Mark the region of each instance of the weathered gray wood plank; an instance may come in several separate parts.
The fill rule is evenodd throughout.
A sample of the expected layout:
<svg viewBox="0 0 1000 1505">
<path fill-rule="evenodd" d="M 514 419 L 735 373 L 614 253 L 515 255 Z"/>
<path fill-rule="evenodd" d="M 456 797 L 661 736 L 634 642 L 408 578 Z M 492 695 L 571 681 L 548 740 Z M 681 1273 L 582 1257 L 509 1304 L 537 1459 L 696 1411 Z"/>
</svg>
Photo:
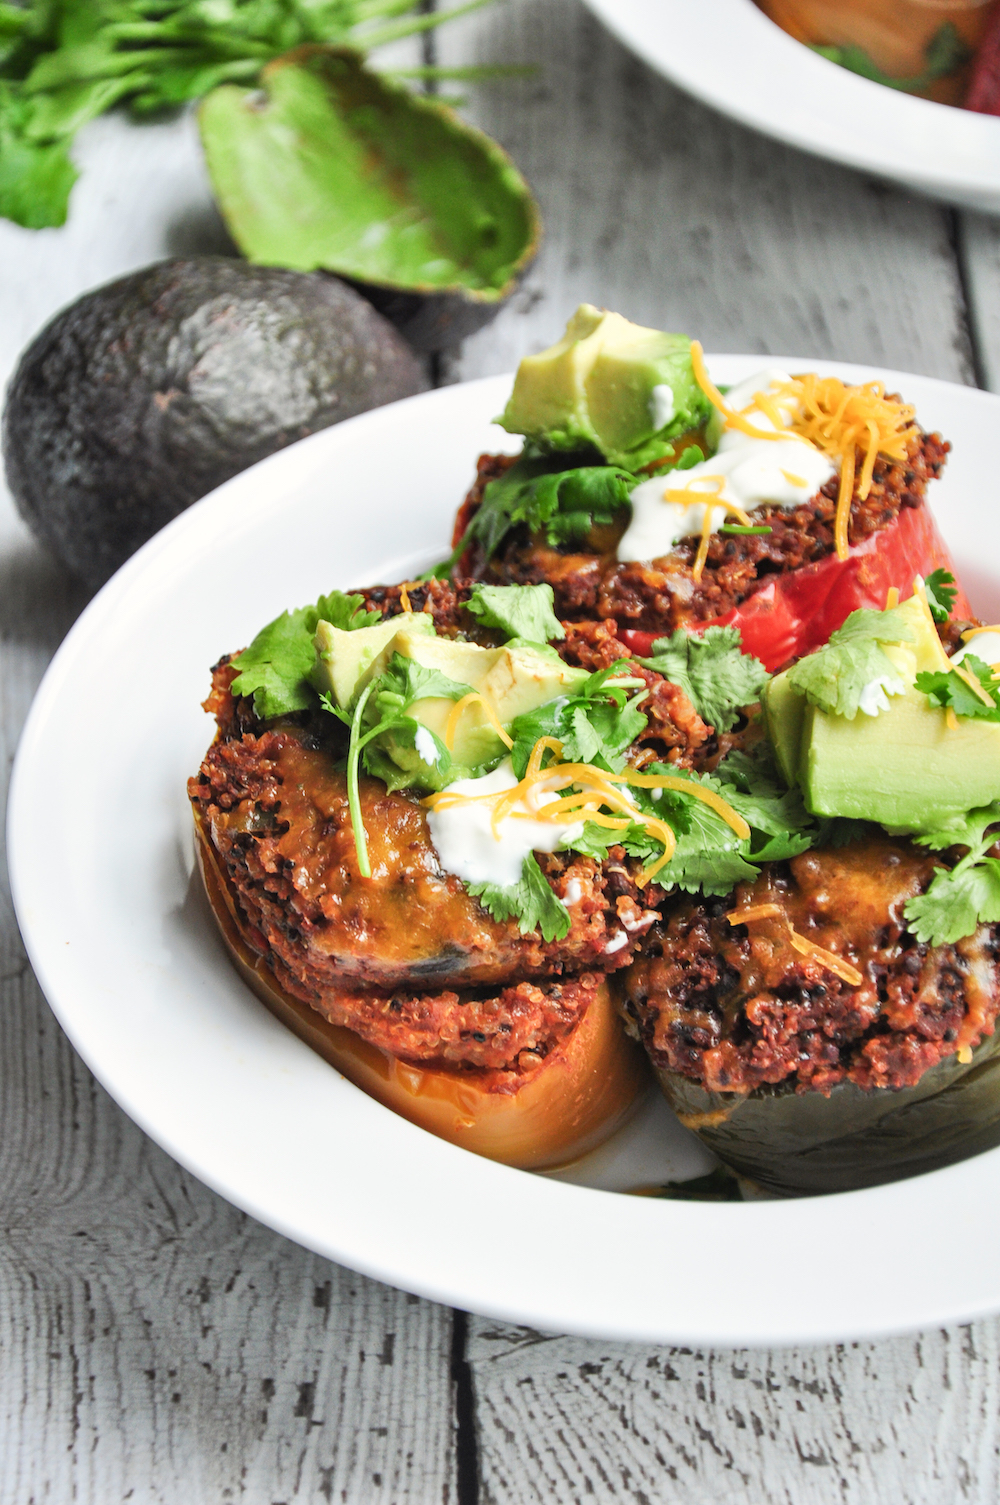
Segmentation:
<svg viewBox="0 0 1000 1505">
<path fill-rule="evenodd" d="M 209 1505 L 233 1498 L 259 1505 L 324 1500 L 356 1505 L 423 1505 L 453 1499 L 455 1444 L 450 1369 L 451 1313 L 354 1275 L 293 1245 L 227 1205 L 159 1151 L 111 1101 L 73 1052 L 39 994 L 14 926 L 4 864 L 0 895 L 0 1459 L 0 1499 L 7 1505 L 76 1500 L 101 1505 L 132 1499 L 159 1505 Z M 19 729 L 38 678 L 85 596 L 11 528 L 0 561 L 0 734 L 5 779 Z M 58 903 L 58 853 L 53 854 L 53 902 Z"/>
<path fill-rule="evenodd" d="M 638 1347 L 544 1336 L 475 1318 L 468 1347 L 477 1389 L 484 1505 L 559 1501 L 559 1505 L 633 1505 L 762 1505 L 954 1505 L 992 1505 L 1000 1491 L 998 1399 L 998 1327 L 992 1322 L 888 1341 L 766 1353 Z"/>
<path fill-rule="evenodd" d="M 1000 391 L 1000 219 L 964 212 L 959 218 L 959 243 L 971 324 L 978 356 L 978 374 L 982 385 L 993 391 Z"/>
<path fill-rule="evenodd" d="M 523 353 L 553 340 L 579 301 L 597 302 L 653 326 L 688 330 L 714 350 L 780 352 L 873 362 L 965 382 L 973 376 L 948 211 L 792 151 L 732 125 L 679 93 L 619 46 L 575 0 L 521 0 L 476 14 L 438 34 L 441 60 L 520 60 L 540 65 L 537 78 L 479 89 L 467 113 L 507 147 L 538 193 L 548 229 L 541 255 L 523 288 L 495 325 L 468 341 L 449 371 L 455 380 L 512 368 Z"/>
</svg>

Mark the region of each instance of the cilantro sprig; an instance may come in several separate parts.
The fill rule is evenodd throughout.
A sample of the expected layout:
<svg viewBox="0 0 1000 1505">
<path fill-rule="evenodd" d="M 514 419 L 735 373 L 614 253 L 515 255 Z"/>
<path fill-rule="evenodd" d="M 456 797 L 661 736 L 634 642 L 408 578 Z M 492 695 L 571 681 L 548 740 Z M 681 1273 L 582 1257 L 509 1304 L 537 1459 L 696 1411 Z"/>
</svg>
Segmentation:
<svg viewBox="0 0 1000 1505">
<path fill-rule="evenodd" d="M 933 945 L 950 944 L 973 933 L 979 925 L 1000 922 L 1000 859 L 984 855 L 1000 838 L 1000 800 L 933 832 L 915 838 L 920 844 L 939 851 L 954 846 L 967 847 L 966 853 L 953 868 L 938 868 L 925 894 L 909 899 L 903 913 L 917 940 Z"/>
<path fill-rule="evenodd" d="M 534 854 L 529 854 L 523 864 L 518 884 L 504 887 L 488 883 L 468 884 L 468 890 L 497 921 L 514 919 L 522 933 L 531 933 L 538 929 L 547 943 L 564 938 L 571 926 L 569 912 L 556 895 L 542 873 Z"/>
<path fill-rule="evenodd" d="M 489 560 L 513 528 L 523 524 L 532 532 L 541 532 L 551 548 L 587 535 L 593 527 L 613 523 L 628 505 L 630 494 L 641 478 L 616 466 L 590 465 L 567 468 L 566 454 L 537 454 L 529 449 L 501 476 L 487 484 L 481 504 L 451 556 L 433 571 L 440 577 L 449 576 L 470 544 L 478 542 Z"/>
<path fill-rule="evenodd" d="M 573 695 L 559 697 L 515 719 L 509 731 L 514 740 L 510 755 L 516 777 L 523 778 L 533 749 L 540 738 L 549 737 L 562 743 L 562 761 L 589 764 L 613 773 L 620 772 L 624 766 L 628 749 L 646 727 L 648 718 L 638 708 L 648 693 L 639 680 L 628 678 L 628 661 L 620 661 L 591 675 Z M 629 690 L 641 686 L 639 694 L 630 697 Z"/>
<path fill-rule="evenodd" d="M 914 634 L 903 612 L 897 607 L 881 611 L 863 609 L 852 612 L 841 627 L 832 634 L 826 646 L 800 660 L 788 673 L 788 683 L 822 711 L 853 720 L 858 712 L 863 693 L 870 684 L 878 682 L 887 688 L 900 683 L 897 668 L 884 652 L 884 646 L 913 642 Z"/>
<path fill-rule="evenodd" d="M 701 635 L 688 633 L 682 628 L 653 643 L 653 656 L 639 661 L 646 667 L 659 673 L 684 690 L 704 721 L 720 733 L 730 730 L 736 722 L 740 710 L 758 700 L 770 676 L 760 661 L 742 650 L 740 633 L 736 627 L 708 627 Z"/>
<path fill-rule="evenodd" d="M 958 716 L 995 722 L 1000 721 L 1000 681 L 989 666 L 971 653 L 967 653 L 962 660 L 961 667 L 978 681 L 990 703 L 979 697 L 956 670 L 919 673 L 916 677 L 916 689 L 927 695 L 932 706 L 953 710 Z"/>
<path fill-rule="evenodd" d="M 654 815 L 666 821 L 674 832 L 677 845 L 669 863 L 659 873 L 656 880 L 663 888 L 725 896 L 739 881 L 752 881 L 759 876 L 759 863 L 796 856 L 816 843 L 820 828 L 805 810 L 798 792 L 781 789 L 765 757 L 756 759 L 733 753 L 718 767 L 718 776 L 682 771 L 671 765 L 650 764 L 645 772 L 667 774 L 719 794 L 751 827 L 750 837 L 741 839 L 714 809 L 692 794 L 673 789 L 659 791 L 636 787 L 630 789 L 638 814 Z M 621 845 L 627 854 L 646 862 L 662 853 L 662 845 L 638 819 L 619 832 L 588 821 L 579 837 L 566 844 L 572 849 L 602 861 L 611 846 Z"/>
<path fill-rule="evenodd" d="M 550 584 L 498 586 L 476 584 L 465 608 L 483 626 L 501 631 L 509 637 L 540 644 L 563 639 L 566 631 L 554 613 L 554 591 Z"/>
<path fill-rule="evenodd" d="M 360 803 L 360 768 L 363 757 L 367 771 L 384 780 L 391 791 L 415 780 L 371 744 L 390 733 L 415 752 L 416 757 L 425 767 L 432 763 L 443 782 L 451 768 L 451 754 L 435 733 L 407 714 L 415 701 L 436 696 L 456 700 L 471 692 L 469 686 L 453 680 L 441 672 L 395 653 L 385 671 L 363 688 L 350 715 L 335 705 L 329 695 L 320 696 L 322 707 L 349 726 L 350 732 L 347 760 L 348 803 L 351 816 L 359 873 L 366 878 L 372 876 Z"/>
<path fill-rule="evenodd" d="M 957 596 L 957 586 L 953 574 L 941 567 L 931 573 L 924 582 L 925 595 L 932 618 L 936 624 L 942 625 L 948 621 L 955 604 Z"/>
<path fill-rule="evenodd" d="M 417 0 L 13 0 L 0 0 L 0 214 L 30 229 L 63 225 L 77 171 L 69 155 L 74 135 L 85 123 L 125 101 L 140 118 L 178 107 L 226 83 L 253 84 L 267 63 L 291 50 L 313 44 L 342 45 L 369 50 L 436 26 L 484 2 L 472 0 L 429 14 Z M 466 79 L 502 70 L 461 69 Z M 432 76 L 447 76 L 455 70 L 425 69 Z"/>
<path fill-rule="evenodd" d="M 253 696 L 256 714 L 263 720 L 308 709 L 316 703 L 317 695 L 306 679 L 317 659 L 313 639 L 320 620 L 347 631 L 374 625 L 382 619 L 379 613 L 365 610 L 362 596 L 333 591 L 312 605 L 284 612 L 260 631 L 247 649 L 233 659 L 233 664 L 240 672 L 230 688 L 235 696 Z"/>
</svg>

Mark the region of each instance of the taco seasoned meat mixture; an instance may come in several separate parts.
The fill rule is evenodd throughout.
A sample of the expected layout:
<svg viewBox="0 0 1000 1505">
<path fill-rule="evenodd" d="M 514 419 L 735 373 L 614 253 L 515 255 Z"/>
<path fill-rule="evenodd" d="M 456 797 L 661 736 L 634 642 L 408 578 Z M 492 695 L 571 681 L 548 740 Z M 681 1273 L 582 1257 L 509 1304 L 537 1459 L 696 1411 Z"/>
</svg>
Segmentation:
<svg viewBox="0 0 1000 1505">
<path fill-rule="evenodd" d="M 539 855 L 543 876 L 570 916 L 569 932 L 555 942 L 493 918 L 437 859 L 421 803 L 409 792 L 389 793 L 379 780 L 362 778 L 361 803 L 374 882 L 360 882 L 344 773 L 337 769 L 338 747 L 319 718 L 302 715 L 265 724 L 256 717 L 251 699 L 230 692 L 236 671 L 228 659 L 217 665 L 207 706 L 217 717 L 220 732 L 188 787 L 192 803 L 222 867 L 243 933 L 288 992 L 368 1041 L 404 1058 L 516 1069 L 523 1051 L 542 1055 L 576 1026 L 603 975 L 627 964 L 654 918 L 659 889 L 641 891 L 635 881 L 638 865 L 613 846 L 603 862 L 569 852 Z"/>
<path fill-rule="evenodd" d="M 763 505 L 753 510 L 753 524 L 769 528 L 766 534 L 712 534 L 698 579 L 694 573 L 701 540 L 696 534 L 683 538 L 662 558 L 621 562 L 615 554 L 628 523 L 627 512 L 582 537 L 553 546 L 542 532 L 531 532 L 522 524 L 511 530 L 492 556 L 480 539 L 473 537 L 456 568 L 463 577 L 505 584 L 549 583 L 554 589 L 557 614 L 566 620 L 610 619 L 620 627 L 664 634 L 719 618 L 751 597 L 774 577 L 830 557 L 834 552 L 834 526 L 840 480 L 834 476 L 806 503 L 791 510 Z M 902 510 L 924 507 L 928 481 L 940 477 L 951 446 L 937 434 L 918 434 L 909 445 L 905 461 L 876 461 L 870 490 L 862 500 L 860 493 L 863 456 L 858 452 L 856 485 L 850 513 L 848 544 L 853 548 L 895 521 Z M 481 455 L 477 477 L 457 516 L 452 546 L 458 547 L 481 506 L 487 484 L 503 475 L 514 461 L 509 456 Z"/>
<path fill-rule="evenodd" d="M 953 944 L 932 946 L 915 939 L 902 913 L 906 901 L 925 891 L 938 864 L 934 856 L 898 839 L 875 837 L 838 849 L 815 849 L 772 868 L 754 884 L 741 885 L 726 897 L 684 900 L 671 907 L 650 933 L 643 954 L 624 978 L 624 1006 L 657 1068 L 683 1074 L 711 1092 L 746 1093 L 767 1084 L 792 1083 L 799 1092 L 826 1092 L 845 1079 L 864 1089 L 910 1087 L 944 1057 L 972 1049 L 993 1030 L 1000 1003 L 1000 925 L 983 925 Z"/>
</svg>

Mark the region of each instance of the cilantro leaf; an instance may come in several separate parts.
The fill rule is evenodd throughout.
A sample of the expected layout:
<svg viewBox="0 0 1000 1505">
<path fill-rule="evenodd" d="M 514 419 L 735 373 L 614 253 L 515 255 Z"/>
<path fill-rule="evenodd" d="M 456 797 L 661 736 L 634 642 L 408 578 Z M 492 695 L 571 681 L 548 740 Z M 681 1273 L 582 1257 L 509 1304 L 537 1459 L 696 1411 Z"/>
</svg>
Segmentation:
<svg viewBox="0 0 1000 1505">
<path fill-rule="evenodd" d="M 973 933 L 979 925 L 1000 922 L 1000 858 L 986 858 L 966 866 L 964 861 L 953 870 L 941 869 L 937 871 L 926 893 L 909 900 L 904 911 L 909 927 L 918 940 L 933 945 L 949 944 Z"/>
<path fill-rule="evenodd" d="M 746 792 L 778 796 L 787 789 L 778 770 L 771 745 L 765 738 L 747 749 L 732 749 L 718 764 L 715 771 L 718 778 L 724 782 Z"/>
<path fill-rule="evenodd" d="M 602 826 L 588 820 L 579 836 L 563 843 L 564 849 L 574 851 L 600 862 L 605 860 L 611 847 L 619 845 L 630 855 L 646 861 L 662 852 L 662 846 L 639 822 L 632 822 L 626 829 L 618 830 Z"/>
<path fill-rule="evenodd" d="M 375 610 L 365 610 L 363 605 L 364 599 L 361 594 L 347 594 L 335 589 L 327 595 L 320 597 L 315 606 L 317 622 L 324 621 L 339 629 L 351 631 L 377 624 L 383 620 L 381 613 Z"/>
<path fill-rule="evenodd" d="M 472 597 L 466 604 L 466 610 L 480 621 L 482 626 L 499 630 L 511 637 L 542 644 L 565 638 L 565 631 L 554 612 L 554 591 L 550 584 L 518 586 L 492 586 L 476 584 Z"/>
<path fill-rule="evenodd" d="M 898 607 L 883 611 L 863 609 L 852 612 L 841 627 L 832 634 L 826 646 L 802 659 L 788 671 L 788 682 L 821 710 L 853 720 L 857 714 L 863 692 L 874 681 L 899 681 L 898 670 L 882 649 L 884 644 L 897 644 L 913 641 L 913 631 Z"/>
<path fill-rule="evenodd" d="M 70 191 L 79 176 L 69 157 L 69 144 L 67 140 L 40 141 L 33 138 L 31 129 L 38 112 L 37 102 L 21 93 L 12 83 L 0 79 L 0 215 L 30 229 L 61 226 L 65 223 Z"/>
<path fill-rule="evenodd" d="M 333 591 L 312 605 L 283 613 L 259 632 L 248 647 L 231 662 L 240 671 L 231 688 L 235 696 L 253 696 L 256 714 L 264 720 L 306 709 L 316 703 L 317 695 L 306 679 L 317 658 L 313 638 L 321 619 L 349 631 L 381 621 L 380 613 L 363 611 L 363 596 Z"/>
<path fill-rule="evenodd" d="M 916 842 L 933 850 L 943 850 L 953 846 L 982 847 L 987 830 L 994 825 L 1000 824 L 1000 799 L 990 805 L 961 815 L 943 826 L 915 837 Z"/>
<path fill-rule="evenodd" d="M 362 756 L 367 772 L 383 781 L 390 792 L 419 785 L 435 789 L 443 788 L 454 778 L 452 754 L 438 736 L 424 724 L 411 717 L 401 716 L 379 727 L 380 740 L 374 740 L 363 747 Z"/>
<path fill-rule="evenodd" d="M 453 680 L 441 671 L 394 652 L 387 669 L 365 689 L 369 704 L 363 723 L 352 729 L 349 758 L 361 752 L 368 772 L 384 781 L 390 791 L 416 786 L 437 789 L 444 788 L 453 775 L 453 761 L 449 749 L 429 727 L 408 713 L 417 701 L 433 698 L 460 699 L 471 692 L 470 686 Z"/>
<path fill-rule="evenodd" d="M 947 622 L 954 607 L 957 594 L 957 589 L 954 575 L 941 567 L 933 571 L 924 582 L 926 599 L 934 622 L 942 625 Z"/>
<path fill-rule="evenodd" d="M 751 787 L 741 788 L 712 775 L 688 773 L 666 765 L 650 764 L 648 773 L 668 773 L 719 794 L 751 827 L 750 837 L 741 839 L 714 809 L 703 801 L 680 790 L 665 791 L 657 800 L 652 790 L 633 789 L 642 810 L 661 816 L 673 828 L 677 843 L 674 855 L 656 878 L 661 885 L 712 895 L 726 895 L 738 881 L 751 881 L 759 875 L 758 863 L 794 856 L 815 844 L 817 829 L 812 817 L 806 811 L 796 790 L 781 792 L 766 776 L 755 785 L 748 773 L 754 761 L 747 756 L 739 773 Z"/>
<path fill-rule="evenodd" d="M 736 722 L 738 711 L 757 700 L 770 676 L 760 661 L 742 651 L 740 633 L 736 627 L 708 627 L 702 635 L 690 634 L 680 627 L 670 637 L 657 640 L 653 645 L 653 657 L 640 661 L 683 689 L 704 721 L 718 732 L 729 731 Z"/>
<path fill-rule="evenodd" d="M 935 945 L 951 943 L 973 933 L 978 924 L 1000 922 L 1000 859 L 984 856 L 1000 837 L 1000 832 L 991 828 L 1000 823 L 1000 800 L 989 806 L 973 811 L 934 831 L 914 838 L 922 845 L 938 851 L 951 846 L 968 846 L 968 852 L 952 869 L 942 868 L 936 872 L 926 892 L 908 901 L 904 909 L 906 918 L 918 940 Z"/>
<path fill-rule="evenodd" d="M 532 750 L 541 737 L 550 737 L 562 743 L 564 761 L 588 763 L 616 774 L 624 765 L 628 749 L 646 727 L 647 719 L 637 707 L 646 692 L 629 699 L 625 689 L 605 683 L 624 667 L 619 663 L 593 674 L 574 695 L 560 697 L 516 718 L 509 729 L 514 742 L 510 753 L 517 778 L 523 778 Z"/>
<path fill-rule="evenodd" d="M 374 686 L 374 700 L 379 712 L 378 718 L 401 715 L 416 701 L 429 698 L 446 698 L 457 700 L 472 692 L 470 685 L 456 681 L 439 669 L 426 666 L 397 652 L 393 656 L 386 670 L 379 677 Z"/>
<path fill-rule="evenodd" d="M 467 885 L 469 891 L 497 921 L 515 919 L 522 933 L 529 934 L 540 928 L 543 939 L 547 942 L 564 938 L 569 932 L 571 924 L 569 913 L 547 882 L 533 854 L 529 854 L 524 862 L 520 880 L 516 885 L 504 887 L 487 883 Z"/>
<path fill-rule="evenodd" d="M 969 652 L 962 660 L 962 668 L 976 677 L 993 703 L 990 707 L 972 691 L 961 675 L 954 670 L 918 673 L 915 680 L 916 688 L 927 696 L 933 706 L 952 709 L 959 716 L 990 721 L 1000 721 L 1000 680 L 995 677 L 992 668 Z"/>
<path fill-rule="evenodd" d="M 449 575 L 471 542 L 478 542 L 489 560 L 511 530 L 522 523 L 532 532 L 542 532 L 551 547 L 585 536 L 594 527 L 613 523 L 628 505 L 630 493 L 641 478 L 617 467 L 600 464 L 567 469 L 567 454 L 538 455 L 529 449 L 501 476 L 487 484 L 481 504 L 452 555 L 433 572 L 438 575 Z"/>
<path fill-rule="evenodd" d="M 872 828 L 871 823 L 858 819 L 846 817 L 822 817 L 817 820 L 817 835 L 813 845 L 840 848 L 866 839 Z"/>
</svg>

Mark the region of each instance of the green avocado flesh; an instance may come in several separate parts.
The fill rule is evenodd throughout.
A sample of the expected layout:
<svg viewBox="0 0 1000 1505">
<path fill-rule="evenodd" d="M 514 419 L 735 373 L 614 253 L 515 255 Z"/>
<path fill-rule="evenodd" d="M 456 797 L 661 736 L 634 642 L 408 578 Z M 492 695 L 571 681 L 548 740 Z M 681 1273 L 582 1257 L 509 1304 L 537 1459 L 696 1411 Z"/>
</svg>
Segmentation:
<svg viewBox="0 0 1000 1505">
<path fill-rule="evenodd" d="M 337 705 L 346 710 L 350 708 L 361 681 L 383 648 L 398 634 L 401 624 L 399 618 L 393 617 L 369 627 L 351 630 L 339 629 L 324 621 L 318 624 L 315 641 L 318 659 L 311 678 L 315 689 L 330 694 Z M 434 635 L 435 631 L 433 619 L 425 613 L 410 613 L 408 624 L 410 632 Z"/>
<path fill-rule="evenodd" d="M 367 282 L 418 290 L 460 288 L 481 300 L 498 301 L 533 253 L 538 231 L 537 211 L 525 182 L 496 143 L 461 122 L 450 109 L 365 69 L 356 54 L 332 49 L 305 49 L 264 69 L 261 91 L 228 85 L 213 90 L 200 107 L 199 122 L 210 178 L 227 224 L 239 248 L 254 262 L 303 270 L 324 269 Z"/>
<path fill-rule="evenodd" d="M 397 654 L 481 694 L 503 726 L 561 695 L 570 694 L 588 678 L 587 671 L 568 666 L 548 647 L 512 642 L 496 649 L 436 636 L 430 616 L 414 612 L 367 628 L 344 632 L 321 622 L 315 636 L 319 659 L 312 680 L 317 689 L 329 692 L 342 709 L 349 711 L 366 685 L 386 672 Z M 505 747 L 481 702 L 473 702 L 463 707 L 453 727 L 448 782 L 502 757 Z M 445 695 L 416 700 L 405 713 L 444 741 L 456 702 Z M 407 773 L 419 774 L 428 787 L 437 787 L 436 771 L 415 755 L 412 747 L 400 745 L 390 734 L 376 739 L 392 762 Z"/>
<path fill-rule="evenodd" d="M 933 828 L 966 811 L 986 806 L 1000 797 L 1000 724 L 960 717 L 956 727 L 949 727 L 945 711 L 935 707 L 913 685 L 914 674 L 941 668 L 941 648 L 923 601 L 914 596 L 898 609 L 908 617 L 915 639 L 906 647 L 886 649 L 907 688 L 904 694 L 890 697 L 889 708 L 872 717 L 860 712 L 852 719 L 826 712 L 811 704 L 789 683 L 788 670 L 772 679 L 764 694 L 766 724 L 783 776 L 790 785 L 800 784 L 807 808 L 816 815 L 869 820 L 893 829 L 917 832 Z"/>
<path fill-rule="evenodd" d="M 695 382 L 690 359 L 691 341 L 685 336 L 641 327 L 618 315 L 584 304 L 577 309 L 561 340 L 548 349 L 521 361 L 507 408 L 499 421 L 503 427 L 549 449 L 572 450 L 591 444 L 613 463 L 632 468 L 673 454 L 669 440 L 702 425 L 709 415 L 709 405 Z"/>
<path fill-rule="evenodd" d="M 744 1097 L 709 1092 L 686 1077 L 667 1071 L 657 1072 L 663 1090 L 673 1110 L 724 1163 L 770 1190 L 783 1195 L 820 1194 L 873 1186 L 944 1167 L 1000 1144 L 1000 1031 L 984 1039 L 965 1066 L 954 1055 L 932 1067 L 913 1088 L 864 1090 L 847 1081 L 835 1087 L 828 1098 L 814 1092 L 799 1094 L 786 1085 L 759 1089 Z"/>
</svg>

